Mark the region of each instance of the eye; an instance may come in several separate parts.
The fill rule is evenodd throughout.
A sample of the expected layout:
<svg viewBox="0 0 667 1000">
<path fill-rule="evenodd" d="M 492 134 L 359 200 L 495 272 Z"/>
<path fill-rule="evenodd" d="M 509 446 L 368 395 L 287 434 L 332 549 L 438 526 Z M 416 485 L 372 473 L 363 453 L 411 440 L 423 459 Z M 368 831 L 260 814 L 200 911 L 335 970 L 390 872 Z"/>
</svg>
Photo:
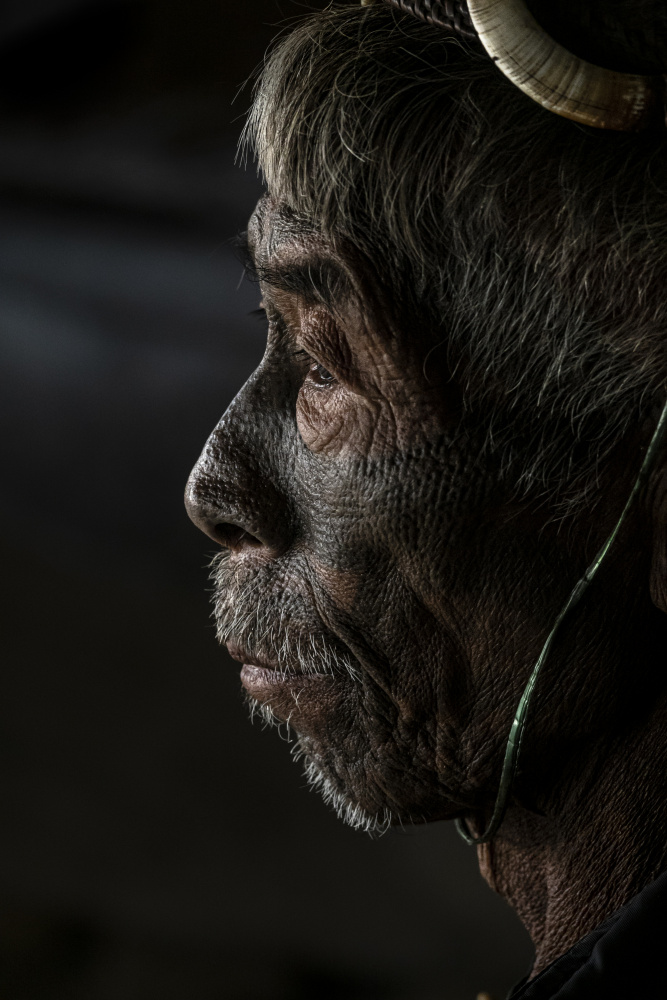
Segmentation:
<svg viewBox="0 0 667 1000">
<path fill-rule="evenodd" d="M 326 387 L 336 382 L 335 377 L 320 363 L 313 361 L 309 367 L 308 375 L 311 382 L 320 387 Z"/>
</svg>

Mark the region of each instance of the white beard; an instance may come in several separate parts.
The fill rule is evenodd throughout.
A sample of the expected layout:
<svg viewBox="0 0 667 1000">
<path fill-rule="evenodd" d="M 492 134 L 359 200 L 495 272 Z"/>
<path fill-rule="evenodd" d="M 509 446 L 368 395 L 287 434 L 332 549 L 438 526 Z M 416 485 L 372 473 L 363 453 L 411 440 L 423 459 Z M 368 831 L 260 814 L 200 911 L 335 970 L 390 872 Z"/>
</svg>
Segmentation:
<svg viewBox="0 0 667 1000">
<path fill-rule="evenodd" d="M 382 813 L 371 814 L 349 800 L 334 784 L 309 753 L 301 738 L 296 735 L 289 724 L 277 718 L 269 705 L 259 703 L 256 699 L 249 698 L 248 702 L 250 710 L 251 720 L 260 719 L 265 726 L 276 728 L 282 739 L 291 744 L 291 753 L 295 761 L 304 760 L 303 772 L 310 789 L 319 793 L 325 804 L 331 806 L 339 819 L 352 828 L 365 832 L 372 836 L 382 836 L 392 825 L 392 813 L 387 809 L 383 809 Z"/>
<path fill-rule="evenodd" d="M 367 812 L 358 805 L 350 802 L 343 793 L 338 790 L 313 760 L 306 757 L 304 768 L 304 774 L 310 788 L 319 793 L 326 804 L 331 806 L 339 819 L 354 829 L 363 831 L 372 836 L 381 836 L 392 826 L 392 816 L 389 810 L 383 809 L 382 813 L 373 815 Z"/>
</svg>

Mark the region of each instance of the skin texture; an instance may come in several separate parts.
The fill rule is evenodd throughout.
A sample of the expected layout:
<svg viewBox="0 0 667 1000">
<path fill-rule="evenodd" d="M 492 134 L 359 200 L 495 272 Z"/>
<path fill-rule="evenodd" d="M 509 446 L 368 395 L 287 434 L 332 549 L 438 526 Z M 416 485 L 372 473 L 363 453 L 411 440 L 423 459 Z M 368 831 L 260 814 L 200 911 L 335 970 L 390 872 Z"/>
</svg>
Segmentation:
<svg viewBox="0 0 667 1000">
<path fill-rule="evenodd" d="M 399 328 L 362 267 L 295 222 L 282 207 L 265 197 L 252 218 L 248 234 L 270 326 L 265 357 L 215 428 L 190 478 L 185 497 L 192 520 L 224 547 L 217 575 L 216 613 L 221 636 L 244 665 L 241 678 L 250 697 L 293 728 L 306 759 L 357 822 L 361 815 L 397 823 L 464 817 L 473 830 L 481 830 L 493 807 L 507 733 L 524 685 L 554 618 L 620 512 L 655 421 L 648 420 L 608 463 L 594 507 L 559 522 L 545 499 L 516 501 L 503 485 L 490 459 L 480 459 L 484 428 L 462 430 L 460 393 L 427 331 Z M 665 721 L 665 480 L 658 475 L 634 512 L 591 593 L 574 612 L 545 669 L 530 718 L 511 807 L 495 842 L 479 849 L 482 873 L 518 910 L 536 945 L 535 975 L 656 876 L 665 867 Z"/>
</svg>

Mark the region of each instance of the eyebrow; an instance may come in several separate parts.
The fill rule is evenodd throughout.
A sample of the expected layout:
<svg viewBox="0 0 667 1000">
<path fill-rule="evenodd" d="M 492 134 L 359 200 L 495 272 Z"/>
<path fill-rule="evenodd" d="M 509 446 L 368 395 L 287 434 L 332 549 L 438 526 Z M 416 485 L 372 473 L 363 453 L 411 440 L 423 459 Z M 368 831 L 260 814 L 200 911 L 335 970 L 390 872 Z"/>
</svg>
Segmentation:
<svg viewBox="0 0 667 1000">
<path fill-rule="evenodd" d="M 350 279 L 340 264 L 328 257 L 313 255 L 291 263 L 271 265 L 261 265 L 256 261 L 249 243 L 247 233 L 243 233 L 236 239 L 236 247 L 244 266 L 245 273 L 251 280 L 263 282 L 274 288 L 299 295 L 309 304 L 321 303 L 331 307 L 343 297 L 349 297 L 352 290 Z"/>
</svg>

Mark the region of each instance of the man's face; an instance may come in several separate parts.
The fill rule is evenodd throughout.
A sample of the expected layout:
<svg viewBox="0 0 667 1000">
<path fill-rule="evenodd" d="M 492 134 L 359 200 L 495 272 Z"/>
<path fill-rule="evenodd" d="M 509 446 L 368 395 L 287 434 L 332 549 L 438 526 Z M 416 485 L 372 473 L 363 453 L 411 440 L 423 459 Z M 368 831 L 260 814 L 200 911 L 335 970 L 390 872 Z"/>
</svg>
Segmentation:
<svg viewBox="0 0 667 1000">
<path fill-rule="evenodd" d="M 295 731 L 310 777 L 352 822 L 365 826 L 392 820 L 450 818 L 477 807 L 495 783 L 502 747 L 520 692 L 554 616 L 586 560 L 569 554 L 572 537 L 549 526 L 549 513 L 505 500 L 496 473 L 480 461 L 481 441 L 461 431 L 460 396 L 428 331 L 395 329 L 361 279 L 319 239 L 303 231 L 271 201 L 263 199 L 251 221 L 248 240 L 260 275 L 269 328 L 266 355 L 211 435 L 187 486 L 191 516 L 225 548 L 218 563 L 215 608 L 220 637 L 243 666 L 240 678 L 250 698 Z"/>
</svg>

